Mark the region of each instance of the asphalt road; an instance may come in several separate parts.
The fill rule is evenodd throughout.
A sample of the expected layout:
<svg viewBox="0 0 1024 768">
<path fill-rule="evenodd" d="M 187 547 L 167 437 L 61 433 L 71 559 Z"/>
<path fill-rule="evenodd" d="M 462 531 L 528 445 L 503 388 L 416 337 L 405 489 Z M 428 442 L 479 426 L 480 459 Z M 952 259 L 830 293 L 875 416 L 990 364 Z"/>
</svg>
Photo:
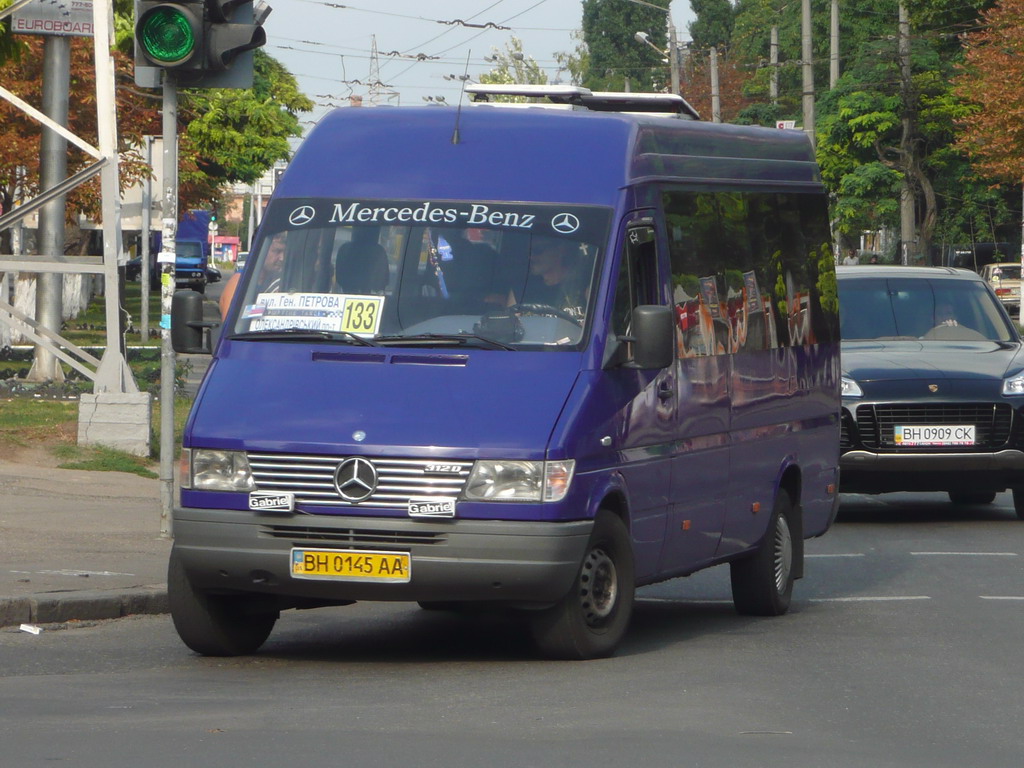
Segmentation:
<svg viewBox="0 0 1024 768">
<path fill-rule="evenodd" d="M 958 509 L 941 496 L 900 494 L 884 497 L 845 496 L 840 521 L 829 534 L 808 544 L 807 578 L 798 583 L 791 614 L 775 619 L 740 618 L 731 609 L 727 567 L 643 589 L 631 632 L 616 658 L 582 663 L 536 661 L 521 626 L 500 617 L 466 617 L 398 605 L 368 604 L 285 614 L 260 654 L 240 659 L 201 659 L 180 644 L 167 617 L 139 617 L 29 634 L 12 629 L 0 633 L 0 738 L 6 763 L 15 766 L 242 766 L 323 765 L 412 766 L 825 766 L 1021 766 L 1024 705 L 1020 643 L 1024 630 L 1024 530 L 1005 493 L 993 505 Z"/>
</svg>

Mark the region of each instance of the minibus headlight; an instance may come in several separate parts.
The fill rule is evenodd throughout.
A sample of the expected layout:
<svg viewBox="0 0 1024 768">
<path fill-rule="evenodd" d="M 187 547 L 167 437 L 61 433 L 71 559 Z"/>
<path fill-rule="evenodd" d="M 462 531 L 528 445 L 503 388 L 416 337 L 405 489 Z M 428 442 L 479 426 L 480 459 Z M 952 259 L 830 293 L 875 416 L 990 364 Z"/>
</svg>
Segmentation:
<svg viewBox="0 0 1024 768">
<path fill-rule="evenodd" d="M 203 449 L 191 449 L 191 488 L 198 490 L 247 492 L 256 488 L 245 453 L 241 452 Z"/>
<path fill-rule="evenodd" d="M 466 500 L 510 502 L 553 502 L 563 500 L 569 489 L 574 469 L 574 460 L 567 460 L 552 462 L 484 460 L 475 463 L 466 486 L 465 495 Z"/>
<path fill-rule="evenodd" d="M 841 376 L 841 397 L 863 397 L 863 392 L 858 383 L 854 380 L 846 376 Z"/>
</svg>

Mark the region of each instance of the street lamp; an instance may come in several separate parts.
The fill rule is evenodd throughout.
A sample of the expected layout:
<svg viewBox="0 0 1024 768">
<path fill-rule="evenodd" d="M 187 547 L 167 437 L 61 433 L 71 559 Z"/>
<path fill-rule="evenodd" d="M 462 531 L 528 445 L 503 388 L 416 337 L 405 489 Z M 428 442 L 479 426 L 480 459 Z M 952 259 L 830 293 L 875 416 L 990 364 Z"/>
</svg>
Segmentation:
<svg viewBox="0 0 1024 768">
<path fill-rule="evenodd" d="M 666 13 L 667 19 L 668 45 L 668 56 L 670 65 L 672 93 L 678 95 L 680 91 L 680 71 L 678 53 L 678 45 L 676 37 L 676 31 L 670 9 L 641 0 L 628 0 L 628 2 L 656 9 Z M 638 32 L 633 36 L 636 40 L 647 44 L 664 54 L 657 46 L 650 42 L 648 32 Z"/>
</svg>

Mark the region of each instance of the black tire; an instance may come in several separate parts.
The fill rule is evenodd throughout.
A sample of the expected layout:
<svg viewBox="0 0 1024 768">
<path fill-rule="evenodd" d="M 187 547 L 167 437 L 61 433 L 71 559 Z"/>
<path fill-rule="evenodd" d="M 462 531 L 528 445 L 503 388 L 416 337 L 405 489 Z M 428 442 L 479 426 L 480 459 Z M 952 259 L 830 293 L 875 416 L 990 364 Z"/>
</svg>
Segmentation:
<svg viewBox="0 0 1024 768">
<path fill-rule="evenodd" d="M 985 504 L 992 503 L 996 496 L 996 492 L 964 491 L 951 491 L 947 493 L 951 502 L 955 504 Z"/>
<path fill-rule="evenodd" d="M 733 601 L 736 611 L 742 615 L 775 616 L 786 613 L 790 605 L 795 573 L 799 571 L 799 564 L 795 561 L 799 551 L 792 538 L 794 507 L 788 494 L 781 489 L 776 499 L 766 535 L 756 551 L 751 555 L 730 564 Z"/>
<path fill-rule="evenodd" d="M 580 660 L 611 656 L 623 637 L 630 622 L 635 592 L 634 566 L 632 544 L 627 527 L 618 516 L 603 509 L 598 513 L 579 572 L 571 589 L 557 604 L 532 616 L 531 626 L 533 637 L 539 651 L 547 658 Z"/>
<path fill-rule="evenodd" d="M 1018 519 L 1024 520 L 1024 487 L 1020 488 L 1016 488 L 1012 489 L 1014 508 Z"/>
<path fill-rule="evenodd" d="M 180 559 L 172 549 L 168 570 L 168 601 L 174 626 L 183 642 L 196 653 L 209 656 L 228 656 L 247 655 L 254 652 L 266 641 L 279 615 L 278 611 L 267 607 L 266 601 L 256 596 L 238 595 L 211 595 L 195 589 L 189 580 Z"/>
</svg>

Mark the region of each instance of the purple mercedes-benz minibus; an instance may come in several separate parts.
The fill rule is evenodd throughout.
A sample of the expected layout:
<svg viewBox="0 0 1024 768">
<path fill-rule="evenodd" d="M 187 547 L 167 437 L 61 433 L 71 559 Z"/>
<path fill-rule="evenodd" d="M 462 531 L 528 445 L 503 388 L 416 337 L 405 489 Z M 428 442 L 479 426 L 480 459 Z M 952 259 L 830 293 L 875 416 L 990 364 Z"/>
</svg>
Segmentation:
<svg viewBox="0 0 1024 768">
<path fill-rule="evenodd" d="M 627 632 L 636 588 L 728 563 L 737 611 L 754 615 L 784 614 L 803 569 L 803 540 L 826 532 L 837 513 L 840 381 L 836 286 L 826 199 L 811 145 L 803 132 L 704 123 L 679 96 L 594 93 L 570 86 L 517 90 L 555 105 L 339 109 L 322 119 L 301 145 L 273 195 L 215 345 L 201 316 L 201 296 L 184 291 L 175 295 L 172 334 L 177 351 L 214 353 L 184 431 L 180 502 L 175 508 L 168 588 L 174 625 L 188 647 L 210 656 L 252 653 L 266 640 L 282 610 L 376 601 L 412 601 L 430 609 L 499 608 L 524 617 L 542 654 L 560 659 L 610 655 Z M 470 86 L 478 97 L 517 87 Z"/>
</svg>

